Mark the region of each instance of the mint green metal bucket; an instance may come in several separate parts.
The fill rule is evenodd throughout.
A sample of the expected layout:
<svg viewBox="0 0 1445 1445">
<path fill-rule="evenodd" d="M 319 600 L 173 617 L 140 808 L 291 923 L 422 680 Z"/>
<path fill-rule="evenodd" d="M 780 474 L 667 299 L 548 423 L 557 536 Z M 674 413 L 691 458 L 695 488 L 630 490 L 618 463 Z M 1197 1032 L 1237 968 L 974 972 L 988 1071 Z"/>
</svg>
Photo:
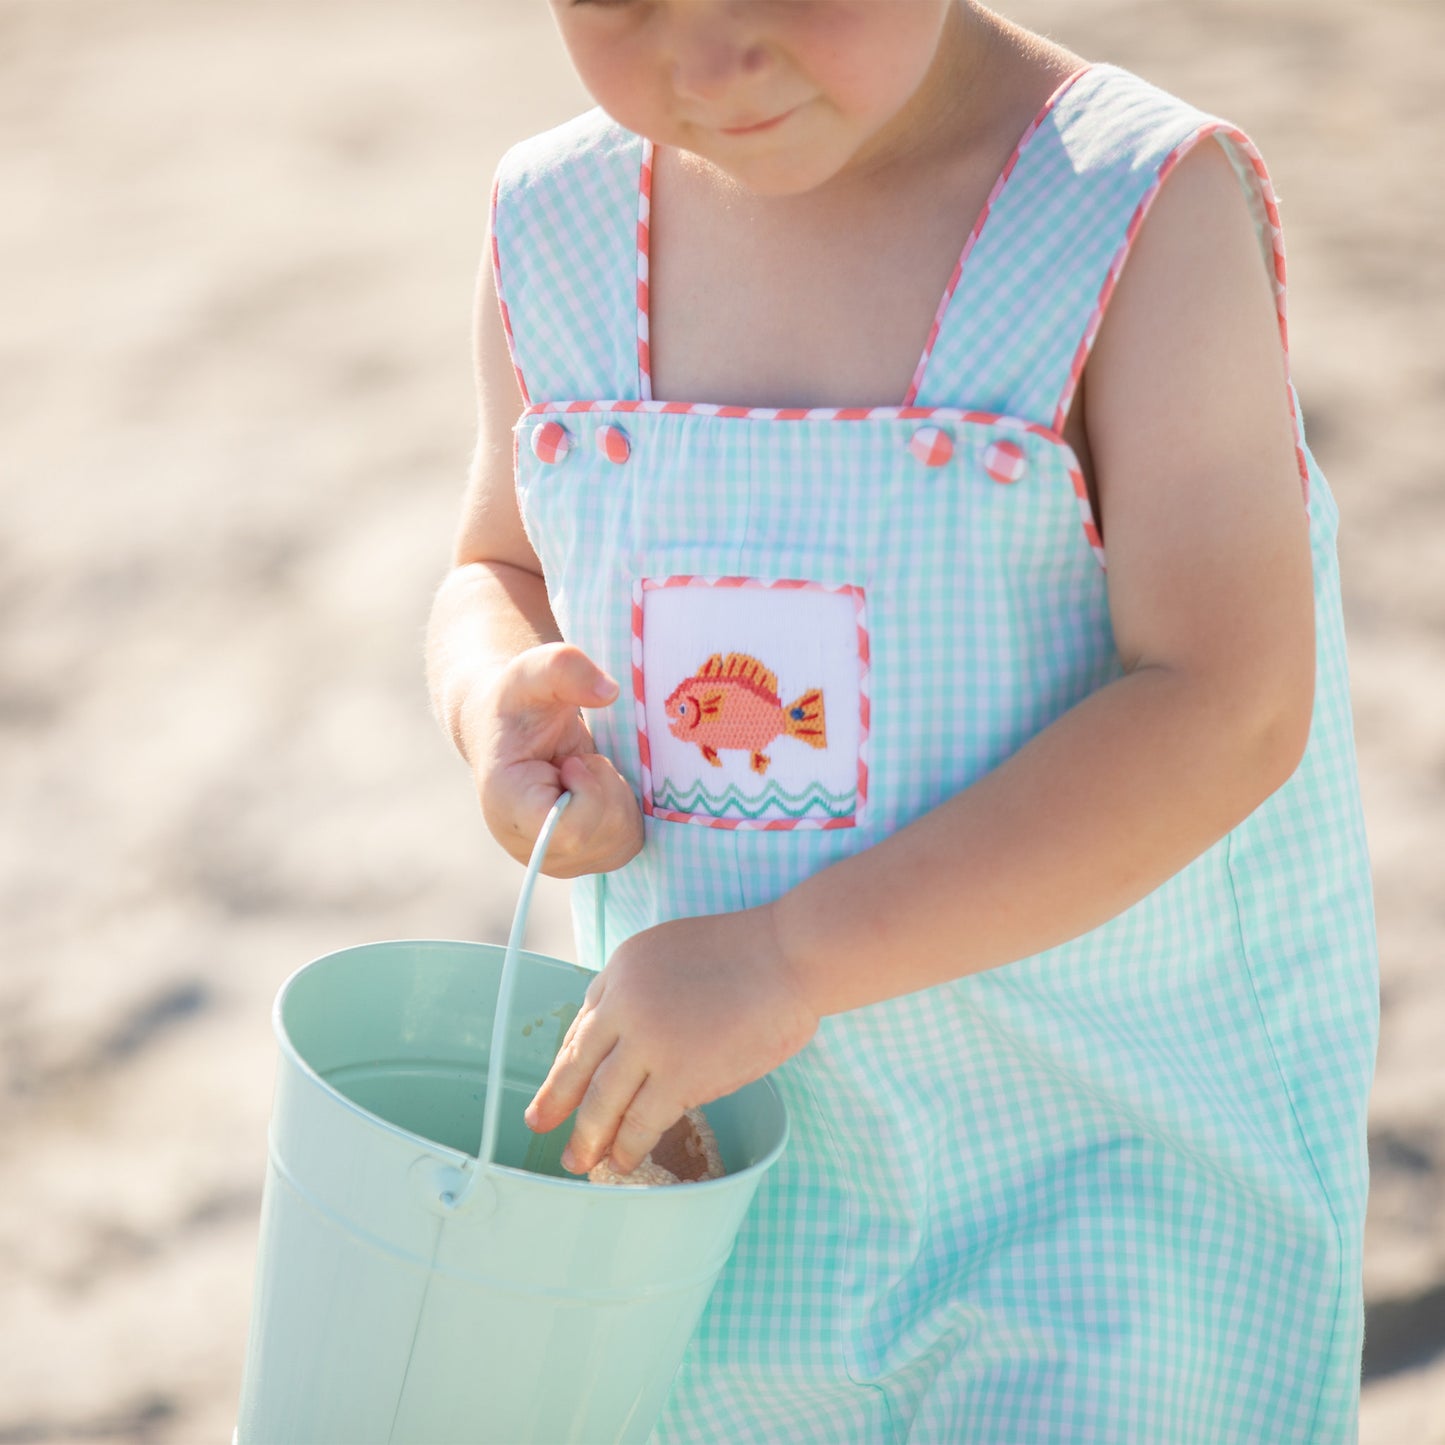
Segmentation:
<svg viewBox="0 0 1445 1445">
<path fill-rule="evenodd" d="M 780 1099 L 764 1079 L 706 1107 L 729 1173 L 717 1180 L 654 1190 L 595 1186 L 563 1174 L 555 1161 L 570 1124 L 539 1141 L 520 1119 L 592 977 L 583 969 L 515 947 L 545 835 L 524 888 L 510 947 L 424 940 L 370 944 L 327 955 L 301 969 L 281 989 L 273 1016 L 280 1049 L 252 1319 L 237 1427 L 237 1445 L 318 1445 L 629 1442 L 647 1439 L 688 1341 L 763 1174 L 782 1150 L 788 1126 Z"/>
</svg>

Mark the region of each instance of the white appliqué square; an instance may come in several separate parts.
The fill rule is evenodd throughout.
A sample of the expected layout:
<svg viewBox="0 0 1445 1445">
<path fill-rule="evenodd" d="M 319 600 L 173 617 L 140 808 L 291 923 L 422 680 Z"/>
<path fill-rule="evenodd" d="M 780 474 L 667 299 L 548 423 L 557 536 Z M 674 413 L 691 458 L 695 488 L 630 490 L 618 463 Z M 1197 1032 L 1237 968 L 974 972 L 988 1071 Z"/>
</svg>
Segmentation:
<svg viewBox="0 0 1445 1445">
<path fill-rule="evenodd" d="M 771 828 L 855 826 L 867 795 L 868 642 L 863 589 L 806 582 L 684 576 L 642 580 L 634 590 L 633 667 L 645 810 L 657 817 L 718 827 Z"/>
</svg>

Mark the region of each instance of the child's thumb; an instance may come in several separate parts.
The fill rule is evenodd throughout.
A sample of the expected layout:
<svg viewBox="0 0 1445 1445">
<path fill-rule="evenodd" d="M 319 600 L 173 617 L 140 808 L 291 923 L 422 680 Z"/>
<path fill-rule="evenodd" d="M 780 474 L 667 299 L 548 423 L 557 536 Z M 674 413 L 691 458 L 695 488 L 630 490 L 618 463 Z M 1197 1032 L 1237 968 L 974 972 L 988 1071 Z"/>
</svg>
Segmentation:
<svg viewBox="0 0 1445 1445">
<path fill-rule="evenodd" d="M 606 705 L 614 701 L 620 690 L 616 681 L 594 663 L 581 649 L 569 644 L 551 644 L 535 649 L 524 665 L 523 687 L 538 701 L 552 701 L 569 707 Z"/>
</svg>

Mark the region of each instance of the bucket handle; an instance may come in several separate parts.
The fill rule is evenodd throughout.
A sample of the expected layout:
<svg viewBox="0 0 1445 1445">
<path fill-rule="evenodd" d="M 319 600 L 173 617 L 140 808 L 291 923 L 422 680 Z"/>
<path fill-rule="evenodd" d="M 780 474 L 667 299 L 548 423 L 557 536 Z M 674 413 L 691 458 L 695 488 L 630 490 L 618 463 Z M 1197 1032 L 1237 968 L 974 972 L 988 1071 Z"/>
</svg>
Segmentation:
<svg viewBox="0 0 1445 1445">
<path fill-rule="evenodd" d="M 553 833 L 572 795 L 564 791 L 559 796 L 548 813 L 536 840 L 524 876 L 505 952 L 494 1015 L 481 1136 L 474 1167 L 466 1183 L 458 1194 L 442 1194 L 442 1203 L 453 1209 L 460 1209 L 474 1190 L 478 1181 L 493 1162 L 499 1125 L 503 1090 L 505 1054 L 512 1000 L 518 969 L 518 959 L 529 911 L 532 892 Z"/>
</svg>

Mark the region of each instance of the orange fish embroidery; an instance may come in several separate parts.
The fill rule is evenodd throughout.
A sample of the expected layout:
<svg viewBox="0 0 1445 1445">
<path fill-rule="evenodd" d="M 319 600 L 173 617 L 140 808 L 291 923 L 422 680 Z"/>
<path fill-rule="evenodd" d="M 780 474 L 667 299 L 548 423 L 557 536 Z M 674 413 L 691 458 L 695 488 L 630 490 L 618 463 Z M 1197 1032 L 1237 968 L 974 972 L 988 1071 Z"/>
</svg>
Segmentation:
<svg viewBox="0 0 1445 1445">
<path fill-rule="evenodd" d="M 762 750 L 779 735 L 794 738 L 818 750 L 827 747 L 822 690 L 811 689 L 785 707 L 780 701 L 776 675 L 756 659 L 743 653 L 713 654 L 694 675 L 677 686 L 665 703 L 669 729 L 676 738 L 696 744 L 709 764 L 721 767 L 719 749 L 748 751 L 753 772 L 764 775 L 771 760 Z"/>
</svg>

